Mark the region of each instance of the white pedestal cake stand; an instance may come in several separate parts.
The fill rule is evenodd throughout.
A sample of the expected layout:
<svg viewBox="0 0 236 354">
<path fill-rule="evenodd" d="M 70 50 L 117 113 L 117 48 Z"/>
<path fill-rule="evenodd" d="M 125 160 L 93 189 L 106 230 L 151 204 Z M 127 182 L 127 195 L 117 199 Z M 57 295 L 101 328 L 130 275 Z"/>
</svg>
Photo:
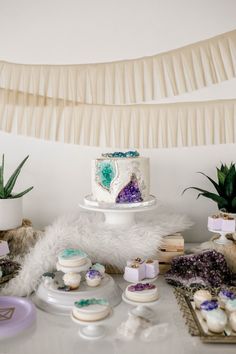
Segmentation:
<svg viewBox="0 0 236 354">
<path fill-rule="evenodd" d="M 70 291 L 58 290 L 57 277 L 60 282 L 63 273 L 59 272 L 56 272 L 55 280 L 48 284 L 42 281 L 33 297 L 33 300 L 37 307 L 47 312 L 55 314 L 67 315 L 70 314 L 73 307 L 75 301 L 78 301 L 82 299 L 94 298 L 106 298 L 111 306 L 113 307 L 117 305 L 121 302 L 121 290 L 114 281 L 111 275 L 105 274 L 99 286 L 95 287 L 89 287 L 84 279 L 81 283 L 78 289 Z"/>
<path fill-rule="evenodd" d="M 143 212 L 148 211 L 155 209 L 158 205 L 155 197 L 151 195 L 147 201 L 136 203 L 127 204 L 123 203 L 118 204 L 112 204 L 93 201 L 92 196 L 86 196 L 84 199 L 84 203 L 78 205 L 82 208 L 89 211 L 102 212 L 105 216 L 105 223 L 108 225 L 132 226 L 131 225 L 135 224 L 135 214 L 139 212 Z"/>
<path fill-rule="evenodd" d="M 220 237 L 219 238 L 214 240 L 215 243 L 222 245 L 229 244 L 233 243 L 233 241 L 226 238 L 225 236 L 228 234 L 230 234 L 230 232 L 220 231 L 222 230 L 216 230 L 208 228 L 208 229 L 210 232 L 220 234 Z"/>
<path fill-rule="evenodd" d="M 79 320 L 76 318 L 75 318 L 73 314 L 71 314 L 71 318 L 73 321 L 81 326 L 79 330 L 79 335 L 83 338 L 85 339 L 96 340 L 101 338 L 104 337 L 104 336 L 106 332 L 106 328 L 102 325 L 104 324 L 109 320 L 112 315 L 112 309 L 110 313 L 107 318 L 105 318 L 101 320 L 93 322 L 87 322 Z"/>
<path fill-rule="evenodd" d="M 154 314 L 150 307 L 157 305 L 159 301 L 159 298 L 156 300 L 148 302 L 139 302 L 133 301 L 128 299 L 124 291 L 122 295 L 122 300 L 127 303 L 132 305 L 136 307 L 130 311 L 130 313 L 136 316 L 142 317 L 148 320 L 152 319 L 154 316 Z"/>
</svg>

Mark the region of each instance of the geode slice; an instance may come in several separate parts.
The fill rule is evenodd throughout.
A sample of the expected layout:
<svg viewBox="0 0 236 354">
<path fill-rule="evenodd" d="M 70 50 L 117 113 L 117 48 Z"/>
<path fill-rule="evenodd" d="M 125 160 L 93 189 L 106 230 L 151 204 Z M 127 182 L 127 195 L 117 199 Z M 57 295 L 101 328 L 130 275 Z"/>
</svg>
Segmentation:
<svg viewBox="0 0 236 354">
<path fill-rule="evenodd" d="M 173 259 L 171 265 L 171 269 L 166 273 L 165 277 L 167 282 L 172 285 L 177 286 L 183 286 L 192 287 L 196 286 L 217 287 L 224 285 L 236 285 L 236 276 L 230 270 L 227 265 L 224 255 L 214 250 L 207 250 L 200 253 L 181 256 L 178 256 Z"/>
<path fill-rule="evenodd" d="M 133 174 L 130 181 L 119 193 L 116 199 L 116 203 L 129 203 L 142 202 L 143 200 L 140 189 L 139 188 L 137 179 L 135 175 Z"/>
<path fill-rule="evenodd" d="M 104 188 L 109 191 L 112 182 L 115 177 L 116 173 L 116 169 L 115 164 L 114 164 L 111 162 L 102 161 L 97 164 L 96 179 L 99 184 Z"/>
</svg>

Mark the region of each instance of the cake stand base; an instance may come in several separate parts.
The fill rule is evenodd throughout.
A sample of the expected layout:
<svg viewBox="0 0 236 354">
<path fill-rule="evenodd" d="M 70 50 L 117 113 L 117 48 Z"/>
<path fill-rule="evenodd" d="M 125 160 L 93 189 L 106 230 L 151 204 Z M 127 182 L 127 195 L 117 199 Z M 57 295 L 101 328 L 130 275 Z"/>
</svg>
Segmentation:
<svg viewBox="0 0 236 354">
<path fill-rule="evenodd" d="M 128 312 L 136 316 L 138 316 L 148 320 L 152 319 L 154 317 L 154 313 L 152 309 L 150 307 L 154 306 L 159 303 L 159 298 L 156 300 L 150 302 L 142 303 L 133 301 L 128 299 L 125 293 L 123 293 L 122 296 L 122 300 L 127 303 L 132 305 L 136 306 L 135 308 Z"/>
<path fill-rule="evenodd" d="M 94 322 L 87 322 L 76 319 L 73 314 L 71 314 L 71 318 L 73 321 L 81 326 L 78 333 L 83 338 L 89 340 L 96 340 L 100 339 L 104 337 L 106 333 L 106 327 L 102 325 L 107 322 L 110 318 L 112 315 L 112 310 L 109 315 L 105 318 Z"/>
<path fill-rule="evenodd" d="M 79 204 L 80 207 L 86 210 L 91 211 L 100 212 L 104 213 L 105 219 L 105 224 L 109 225 L 118 226 L 116 225 L 123 226 L 130 226 L 135 224 L 135 214 L 139 212 L 149 211 L 155 209 L 157 206 L 156 198 L 154 196 L 150 196 L 148 200 L 144 202 L 128 204 L 116 204 L 100 203 L 93 200 L 91 196 L 84 197 L 84 204 Z"/>
<path fill-rule="evenodd" d="M 228 245 L 233 243 L 233 241 L 226 238 L 226 235 L 230 233 L 228 232 L 227 232 L 219 230 L 208 229 L 209 231 L 213 233 L 217 233 L 221 235 L 220 236 L 219 238 L 214 240 L 214 243 L 216 243 L 220 245 Z"/>
<path fill-rule="evenodd" d="M 86 283 L 86 281 L 82 281 L 78 289 L 70 291 L 59 290 L 55 283 L 49 284 L 41 283 L 38 288 L 35 295 L 33 296 L 33 300 L 37 307 L 47 312 L 55 314 L 68 315 L 71 311 L 73 307 L 75 301 L 79 301 L 80 299 L 97 298 L 106 298 L 111 306 L 113 307 L 117 305 L 121 302 L 121 290 L 116 284 L 111 276 L 107 274 L 105 274 L 99 286 L 95 287 L 89 287 Z M 63 273 L 57 272 L 56 274 L 60 279 L 63 275 Z"/>
<path fill-rule="evenodd" d="M 98 325 L 100 326 L 89 325 L 88 326 L 82 327 L 79 330 L 79 334 L 82 338 L 86 339 L 95 340 L 100 339 L 105 336 L 106 331 L 104 326 Z"/>
</svg>

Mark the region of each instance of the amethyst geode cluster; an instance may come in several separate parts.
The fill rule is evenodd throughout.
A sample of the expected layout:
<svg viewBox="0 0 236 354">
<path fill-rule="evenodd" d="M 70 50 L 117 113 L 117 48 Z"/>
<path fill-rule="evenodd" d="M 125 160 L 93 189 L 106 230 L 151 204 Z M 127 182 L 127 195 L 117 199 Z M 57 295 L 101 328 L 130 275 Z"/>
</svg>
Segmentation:
<svg viewBox="0 0 236 354">
<path fill-rule="evenodd" d="M 218 287 L 224 285 L 235 285 L 236 278 L 234 274 L 230 270 L 227 265 L 224 255 L 214 250 L 208 250 L 197 254 L 193 254 L 175 257 L 172 261 L 171 265 L 171 269 L 166 273 L 165 277 L 167 282 L 172 285 L 179 286 L 195 286 Z"/>
<path fill-rule="evenodd" d="M 116 199 L 116 203 L 129 203 L 142 202 L 143 200 L 141 192 L 139 188 L 138 182 L 136 176 L 134 175 L 132 175 L 130 182 L 120 191 Z"/>
</svg>

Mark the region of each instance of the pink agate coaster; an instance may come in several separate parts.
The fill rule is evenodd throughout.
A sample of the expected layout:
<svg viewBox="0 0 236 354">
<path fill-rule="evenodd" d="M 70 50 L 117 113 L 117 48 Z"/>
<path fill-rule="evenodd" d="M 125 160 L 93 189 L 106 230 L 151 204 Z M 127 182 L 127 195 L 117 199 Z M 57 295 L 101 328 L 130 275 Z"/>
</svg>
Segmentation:
<svg viewBox="0 0 236 354">
<path fill-rule="evenodd" d="M 23 298 L 19 297 L 7 296 L 0 296 L 0 338 L 11 337 L 21 332 L 32 325 L 36 319 L 36 309 L 34 305 L 30 300 Z"/>
</svg>

